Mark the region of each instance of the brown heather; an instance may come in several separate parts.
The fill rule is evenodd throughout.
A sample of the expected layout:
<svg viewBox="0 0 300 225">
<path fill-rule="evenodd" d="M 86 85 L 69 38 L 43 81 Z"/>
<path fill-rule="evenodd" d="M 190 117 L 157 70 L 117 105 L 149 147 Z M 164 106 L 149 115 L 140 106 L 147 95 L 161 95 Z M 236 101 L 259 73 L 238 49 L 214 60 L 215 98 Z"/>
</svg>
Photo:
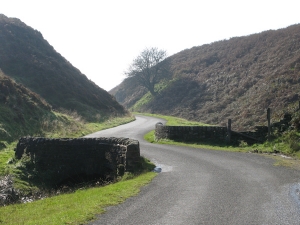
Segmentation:
<svg viewBox="0 0 300 225">
<path fill-rule="evenodd" d="M 62 109 L 70 111 L 75 111 L 87 121 L 102 121 L 109 117 L 120 116 L 126 115 L 127 111 L 107 92 L 91 81 L 83 74 L 62 56 L 45 40 L 40 32 L 28 26 L 18 19 L 14 18 L 9 18 L 0 13 L 0 69 L 8 76 L 14 79 L 16 83 L 22 84 L 27 88 L 39 95 L 51 105 L 53 109 L 58 110 Z"/>
<path fill-rule="evenodd" d="M 300 88 L 300 24 L 277 30 L 271 30 L 260 33 L 242 37 L 236 37 L 184 50 L 168 58 L 171 64 L 171 75 L 165 78 L 165 84 L 159 95 L 138 108 L 139 111 L 176 116 L 191 120 L 195 120 L 207 123 L 225 125 L 230 117 L 233 122 L 233 129 L 240 130 L 247 130 L 252 128 L 256 125 L 266 125 L 266 111 L 269 106 L 272 110 L 272 117 L 274 121 L 289 110 L 289 105 L 299 102 Z M 119 102 L 129 109 L 144 96 L 146 90 L 136 84 L 135 80 L 128 78 L 111 91 Z"/>
</svg>

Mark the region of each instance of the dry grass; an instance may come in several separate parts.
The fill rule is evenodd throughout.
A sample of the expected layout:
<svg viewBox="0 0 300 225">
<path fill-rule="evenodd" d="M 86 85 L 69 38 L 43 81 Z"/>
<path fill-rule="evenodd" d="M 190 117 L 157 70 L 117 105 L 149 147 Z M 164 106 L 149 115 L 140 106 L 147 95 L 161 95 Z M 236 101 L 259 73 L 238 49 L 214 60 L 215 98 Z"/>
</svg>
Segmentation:
<svg viewBox="0 0 300 225">
<path fill-rule="evenodd" d="M 243 37 L 238 37 L 188 49 L 169 57 L 171 64 L 171 75 L 163 80 L 158 86 L 164 83 L 165 87 L 155 99 L 145 99 L 145 90 L 137 85 L 133 79 L 127 79 L 113 91 L 117 99 L 128 108 L 132 108 L 136 111 L 174 116 L 210 124 L 224 125 L 228 119 L 232 119 L 232 129 L 239 131 L 252 129 L 258 125 L 267 125 L 266 111 L 269 106 L 272 110 L 272 119 L 276 121 L 281 118 L 284 112 L 288 110 L 289 105 L 300 101 L 300 57 L 298 53 L 300 46 L 300 24 L 276 31 L 268 31 Z M 143 104 L 135 104 L 144 98 Z"/>
</svg>

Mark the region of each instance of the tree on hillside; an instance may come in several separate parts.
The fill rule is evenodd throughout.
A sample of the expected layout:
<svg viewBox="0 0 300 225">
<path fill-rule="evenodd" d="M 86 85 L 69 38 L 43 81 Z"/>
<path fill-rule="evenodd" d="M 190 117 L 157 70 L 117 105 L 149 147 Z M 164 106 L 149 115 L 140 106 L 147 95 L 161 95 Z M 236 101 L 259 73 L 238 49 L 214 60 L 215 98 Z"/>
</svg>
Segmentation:
<svg viewBox="0 0 300 225">
<path fill-rule="evenodd" d="M 138 57 L 134 59 L 127 72 L 126 73 L 126 77 L 135 77 L 141 85 L 148 89 L 153 96 L 157 95 L 156 94 L 154 87 L 160 80 L 163 77 L 168 74 L 168 67 L 166 58 L 167 54 L 165 50 L 160 50 L 157 48 L 147 48 L 142 51 Z"/>
</svg>

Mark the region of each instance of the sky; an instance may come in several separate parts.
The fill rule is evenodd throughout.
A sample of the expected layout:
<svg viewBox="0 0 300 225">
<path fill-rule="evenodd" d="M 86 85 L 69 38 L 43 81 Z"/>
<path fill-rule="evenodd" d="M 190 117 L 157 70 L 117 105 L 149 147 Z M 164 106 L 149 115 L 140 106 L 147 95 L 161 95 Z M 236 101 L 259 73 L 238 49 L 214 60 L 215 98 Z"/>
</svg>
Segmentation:
<svg viewBox="0 0 300 225">
<path fill-rule="evenodd" d="M 50 0 L 0 0 L 0 14 L 10 17 L 18 18 L 27 25 L 41 32 L 43 36 L 54 48 L 59 53 L 97 85 L 108 91 L 120 84 L 126 78 L 125 73 L 134 59 L 146 48 L 155 47 L 164 51 L 170 56 L 183 50 L 221 40 L 258 33 L 268 30 L 274 30 L 300 23 L 299 13 L 300 5 L 300 0 L 158 0 Z"/>
</svg>

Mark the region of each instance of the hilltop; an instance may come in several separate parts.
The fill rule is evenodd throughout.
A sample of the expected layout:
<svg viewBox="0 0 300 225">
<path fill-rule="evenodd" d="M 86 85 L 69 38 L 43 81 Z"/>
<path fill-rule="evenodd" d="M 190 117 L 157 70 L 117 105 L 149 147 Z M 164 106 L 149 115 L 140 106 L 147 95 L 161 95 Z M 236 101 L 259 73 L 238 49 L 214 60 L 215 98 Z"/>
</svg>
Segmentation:
<svg viewBox="0 0 300 225">
<path fill-rule="evenodd" d="M 22 85 L 31 91 L 36 93 L 48 103 L 55 110 L 60 110 L 75 111 L 87 121 L 102 121 L 110 117 L 123 116 L 129 113 L 118 103 L 114 97 L 90 80 L 62 56 L 45 40 L 40 32 L 28 26 L 20 20 L 16 18 L 9 18 L 1 14 L 0 15 L 0 69 L 17 83 Z"/>
<path fill-rule="evenodd" d="M 147 112 L 181 117 L 190 120 L 194 120 L 212 124 L 226 125 L 227 120 L 231 118 L 233 122 L 233 129 L 242 130 L 252 129 L 255 125 L 266 125 L 266 111 L 269 106 L 272 110 L 272 118 L 280 118 L 284 112 L 289 110 L 290 105 L 299 101 L 300 87 L 300 24 L 282 29 L 265 31 L 247 36 L 237 37 L 187 49 L 167 58 L 170 64 L 170 74 L 163 79 L 155 86 L 159 93 L 156 97 L 151 96 L 134 78 L 127 78 L 119 85 L 110 91 L 120 103 L 132 111 Z"/>
</svg>

